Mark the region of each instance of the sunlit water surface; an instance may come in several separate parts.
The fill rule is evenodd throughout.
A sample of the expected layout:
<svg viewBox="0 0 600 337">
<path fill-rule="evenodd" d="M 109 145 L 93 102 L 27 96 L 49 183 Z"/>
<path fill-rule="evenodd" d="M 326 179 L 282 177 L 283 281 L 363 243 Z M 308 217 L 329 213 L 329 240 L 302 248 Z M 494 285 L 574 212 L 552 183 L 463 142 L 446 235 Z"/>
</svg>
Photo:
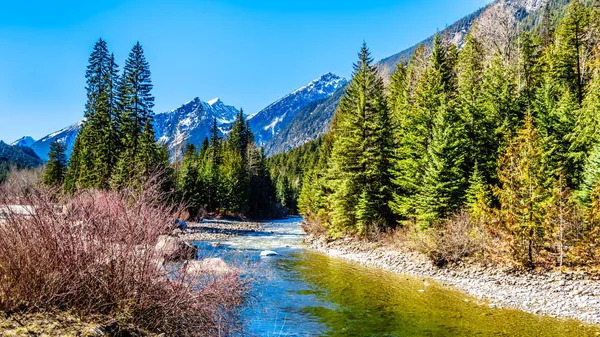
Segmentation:
<svg viewBox="0 0 600 337">
<path fill-rule="evenodd" d="M 526 313 L 517 310 L 491 309 L 488 305 L 460 292 L 443 287 L 432 281 L 392 273 L 359 265 L 305 250 L 302 243 L 303 233 L 300 226 L 300 217 L 266 224 L 265 232 L 248 234 L 222 241 L 215 247 L 211 242 L 197 242 L 203 256 L 220 257 L 232 264 L 242 265 L 254 280 L 253 294 L 251 304 L 244 314 L 249 323 L 247 334 L 253 336 L 398 336 L 406 337 L 421 336 L 496 336 L 559 337 L 600 336 L 600 327 L 584 325 L 576 321 L 555 319 Z M 280 255 L 272 257 L 261 257 L 260 252 L 271 249 Z"/>
</svg>

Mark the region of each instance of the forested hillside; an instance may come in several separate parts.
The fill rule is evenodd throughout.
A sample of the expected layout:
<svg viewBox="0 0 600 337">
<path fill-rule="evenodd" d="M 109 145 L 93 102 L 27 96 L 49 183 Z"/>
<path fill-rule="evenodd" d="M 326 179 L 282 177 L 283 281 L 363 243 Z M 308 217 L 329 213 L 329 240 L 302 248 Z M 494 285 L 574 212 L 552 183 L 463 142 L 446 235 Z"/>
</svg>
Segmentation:
<svg viewBox="0 0 600 337">
<path fill-rule="evenodd" d="M 0 183 L 5 180 L 10 169 L 15 168 L 19 169 L 28 168 L 35 168 L 41 166 L 43 162 L 34 152 L 31 148 L 19 146 L 19 145 L 10 146 L 0 140 Z"/>
<path fill-rule="evenodd" d="M 400 63 L 385 89 L 365 45 L 361 51 L 350 83 L 336 113 L 330 133 L 323 139 L 317 164 L 305 170 L 299 201 L 300 210 L 309 222 L 320 225 L 333 237 L 349 233 L 362 235 L 402 227 L 413 227 L 425 233 L 438 232 L 438 239 L 456 220 L 456 214 L 463 210 L 469 213 L 470 235 L 485 235 L 490 255 L 507 255 L 515 263 L 526 266 L 600 264 L 600 159 L 600 1 L 583 2 L 572 0 L 562 16 L 549 5 L 530 31 L 520 31 L 515 21 L 510 25 L 512 33 L 500 41 L 482 21 L 476 24 L 460 49 L 440 34 L 435 37 L 431 51 L 422 46 L 416 48 L 408 64 Z M 294 159 L 280 158 L 280 162 L 294 163 Z"/>
</svg>

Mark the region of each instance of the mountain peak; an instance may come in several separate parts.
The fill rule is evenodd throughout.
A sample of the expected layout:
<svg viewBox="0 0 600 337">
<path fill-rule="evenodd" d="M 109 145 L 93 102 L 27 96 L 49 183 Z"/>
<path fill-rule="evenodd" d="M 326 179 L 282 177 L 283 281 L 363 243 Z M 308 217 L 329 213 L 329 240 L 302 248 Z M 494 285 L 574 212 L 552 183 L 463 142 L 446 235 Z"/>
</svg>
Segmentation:
<svg viewBox="0 0 600 337">
<path fill-rule="evenodd" d="M 262 145 L 268 141 L 290 122 L 299 111 L 312 102 L 323 99 L 328 97 L 347 84 L 347 80 L 330 72 L 322 75 L 268 106 L 250 118 L 250 125 L 254 133 L 256 142 Z"/>
<path fill-rule="evenodd" d="M 212 106 L 215 104 L 219 103 L 223 103 L 222 102 L 218 97 L 211 100 L 207 101 L 208 104 Z"/>
<path fill-rule="evenodd" d="M 28 136 L 25 136 L 17 140 L 10 144 L 12 146 L 17 146 L 30 147 L 35 141 L 32 137 Z"/>
</svg>

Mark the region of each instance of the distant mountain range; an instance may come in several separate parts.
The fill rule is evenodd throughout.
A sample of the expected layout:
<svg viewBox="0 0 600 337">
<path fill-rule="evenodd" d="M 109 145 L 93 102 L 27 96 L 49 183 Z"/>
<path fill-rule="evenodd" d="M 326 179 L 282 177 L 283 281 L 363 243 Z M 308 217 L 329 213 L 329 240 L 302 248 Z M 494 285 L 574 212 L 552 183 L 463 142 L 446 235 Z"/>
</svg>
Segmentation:
<svg viewBox="0 0 600 337">
<path fill-rule="evenodd" d="M 213 121 L 216 117 L 220 135 L 225 135 L 229 132 L 233 122 L 239 112 L 237 108 L 225 104 L 218 98 L 205 102 L 197 97 L 173 110 L 157 114 L 154 118 L 154 126 L 157 141 L 167 145 L 172 154 L 179 153 L 188 142 L 199 146 L 205 138 L 209 136 Z M 328 73 L 316 79 L 287 95 L 249 118 L 249 122 L 258 143 L 265 146 L 271 139 L 287 126 L 302 109 L 313 102 L 328 98 L 348 83 L 344 78 Z M 36 141 L 26 136 L 13 143 L 31 147 L 40 158 L 47 160 L 50 144 L 57 140 L 67 145 L 67 155 L 72 151 L 77 135 L 83 124 L 83 120 L 77 123 L 50 134 Z"/>
<path fill-rule="evenodd" d="M 264 145 L 267 156 L 287 151 L 316 138 L 328 130 L 332 116 L 344 92 L 347 80 L 334 74 L 328 73 L 303 86 L 278 100 L 249 118 L 249 122 L 258 144 Z M 155 128 L 157 140 L 167 144 L 172 153 L 176 153 L 187 143 L 199 144 L 209 134 L 213 118 L 217 119 L 221 135 L 227 134 L 238 111 L 235 107 L 226 105 L 219 98 L 204 103 L 198 97 L 178 108 L 155 116 Z M 476 22 L 480 23 L 479 32 L 494 34 L 498 26 L 499 17 L 520 22 L 522 29 L 530 29 L 538 24 L 544 7 L 549 4 L 553 11 L 560 12 L 570 0 L 497 0 L 448 26 L 442 33 L 458 46 L 462 46 L 465 37 Z M 57 139 L 67 144 L 69 153 L 82 124 L 80 122 L 33 142 L 31 137 L 24 137 L 13 143 L 31 147 L 40 158 L 47 159 L 50 144 Z M 417 46 L 417 45 L 383 59 L 376 64 L 381 77 L 387 82 L 399 62 L 407 62 Z M 432 36 L 418 43 L 428 47 L 432 44 Z"/>
</svg>

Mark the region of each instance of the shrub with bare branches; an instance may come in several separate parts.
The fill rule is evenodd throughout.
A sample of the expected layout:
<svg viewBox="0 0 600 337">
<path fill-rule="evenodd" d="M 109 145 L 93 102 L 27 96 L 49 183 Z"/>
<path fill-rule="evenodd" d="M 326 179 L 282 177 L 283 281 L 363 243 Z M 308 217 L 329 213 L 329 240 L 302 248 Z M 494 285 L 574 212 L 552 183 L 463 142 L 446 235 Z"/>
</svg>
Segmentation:
<svg viewBox="0 0 600 337">
<path fill-rule="evenodd" d="M 179 209 L 156 201 L 164 199 L 155 188 L 127 189 L 118 192 L 96 191 L 79 192 L 63 201 L 61 206 L 56 205 L 54 193 L 37 186 L 24 193 L 18 189 L 14 195 L 0 193 L 0 311 L 47 311 L 64 310 L 86 315 L 100 315 L 114 319 L 125 325 L 134 325 L 149 331 L 165 333 L 171 336 L 223 336 L 235 334 L 240 328 L 239 313 L 248 290 L 248 285 L 234 268 L 228 273 L 212 274 L 193 274 L 186 271 L 186 264 L 165 264 L 161 250 L 155 248 L 159 237 L 173 231 L 173 220 Z M 10 205 L 16 200 L 20 200 L 20 205 Z"/>
<path fill-rule="evenodd" d="M 485 233 L 484 229 L 472 220 L 467 211 L 461 211 L 443 222 L 426 231 L 422 232 L 415 231 L 413 241 L 417 250 L 427 255 L 436 265 L 441 266 L 452 263 L 456 263 L 479 252 L 483 252 L 485 248 Z"/>
</svg>

